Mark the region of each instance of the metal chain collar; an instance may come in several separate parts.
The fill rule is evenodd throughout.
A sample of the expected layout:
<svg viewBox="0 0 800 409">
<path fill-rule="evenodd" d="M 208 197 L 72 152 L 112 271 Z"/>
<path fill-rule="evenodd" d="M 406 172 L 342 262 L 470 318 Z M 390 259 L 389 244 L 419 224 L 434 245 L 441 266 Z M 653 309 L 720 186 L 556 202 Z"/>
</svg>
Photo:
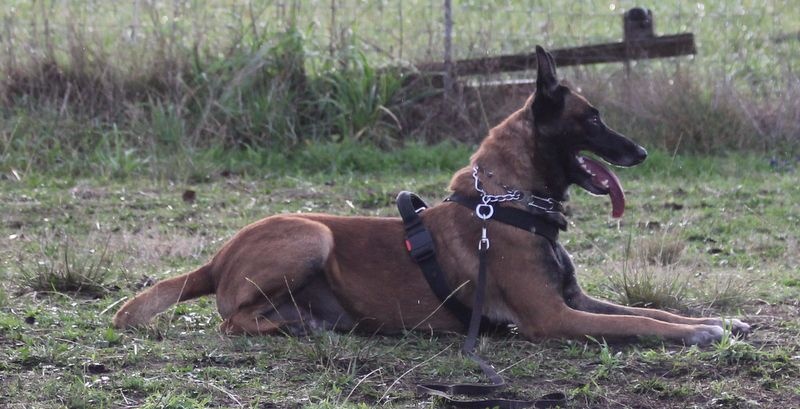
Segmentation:
<svg viewBox="0 0 800 409">
<path fill-rule="evenodd" d="M 476 165 L 473 169 L 472 175 L 474 180 L 474 184 L 475 190 L 481 194 L 481 198 L 484 204 L 496 203 L 510 201 L 520 200 L 522 197 L 522 192 L 518 190 L 513 190 L 506 188 L 507 193 L 500 195 L 493 195 L 487 194 L 485 190 L 482 187 L 478 175 L 479 168 Z"/>
<path fill-rule="evenodd" d="M 488 250 L 489 246 L 489 242 L 486 232 L 486 226 L 487 222 L 494 214 L 494 208 L 493 203 L 499 203 L 509 201 L 516 201 L 523 200 L 526 195 L 521 190 L 511 189 L 504 185 L 505 194 L 497 195 L 489 194 L 483 189 L 478 175 L 479 171 L 479 166 L 473 166 L 472 176 L 474 180 L 474 188 L 481 196 L 481 203 L 476 206 L 475 211 L 476 216 L 483 221 L 482 237 L 479 242 L 478 248 L 482 251 Z M 559 213 L 562 211 L 558 208 L 561 203 L 553 198 L 537 196 L 531 193 L 527 205 L 530 208 L 535 208 L 548 213 Z"/>
<path fill-rule="evenodd" d="M 494 195 L 488 194 L 482 187 L 478 175 L 479 170 L 478 166 L 474 166 L 472 174 L 474 181 L 474 189 L 481 194 L 481 199 L 486 206 L 492 203 L 497 203 L 509 201 L 516 201 L 521 200 L 525 197 L 522 191 L 508 188 L 507 186 L 503 186 L 507 193 L 500 195 Z M 560 210 L 557 208 L 560 202 L 552 198 L 538 196 L 530 193 L 530 201 L 526 203 L 528 207 L 535 208 L 550 213 L 560 213 Z M 477 216 L 483 218 L 479 212 Z M 543 202 L 547 205 L 542 205 Z M 491 217 L 490 215 L 487 219 Z"/>
<path fill-rule="evenodd" d="M 475 166 L 472 173 L 475 190 L 480 193 L 482 203 L 478 204 L 475 209 L 475 215 L 483 221 L 481 237 L 478 244 L 479 253 L 483 253 L 489 250 L 490 244 L 487 234 L 487 221 L 494 215 L 494 207 L 491 203 L 498 203 L 508 201 L 520 200 L 522 196 L 522 192 L 517 190 L 511 190 L 507 189 L 507 193 L 502 195 L 489 195 L 482 187 L 478 175 L 479 168 Z"/>
</svg>

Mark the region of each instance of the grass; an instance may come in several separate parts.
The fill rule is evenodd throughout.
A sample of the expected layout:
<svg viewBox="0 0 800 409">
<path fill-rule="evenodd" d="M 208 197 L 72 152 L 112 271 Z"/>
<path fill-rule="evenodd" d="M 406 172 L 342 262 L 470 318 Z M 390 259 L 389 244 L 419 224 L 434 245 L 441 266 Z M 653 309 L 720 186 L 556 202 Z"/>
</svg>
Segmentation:
<svg viewBox="0 0 800 409">
<path fill-rule="evenodd" d="M 69 237 L 64 237 L 62 242 L 58 242 L 58 236 L 66 236 L 63 232 L 57 235 L 47 234 L 43 237 L 38 254 L 32 254 L 30 260 L 24 257 L 28 255 L 21 254 L 17 262 L 19 270 L 19 283 L 24 291 L 68 293 L 73 292 L 98 297 L 104 294 L 112 269 L 112 265 L 108 251 L 108 242 L 104 248 L 75 249 Z"/>
<path fill-rule="evenodd" d="M 267 214 L 301 211 L 323 211 L 346 215 L 395 215 L 391 199 L 399 189 L 418 191 L 430 202 L 442 198 L 452 169 L 467 161 L 469 148 L 453 144 L 431 152 L 412 146 L 395 154 L 409 159 L 410 166 L 377 149 L 352 147 L 351 160 L 320 154 L 315 161 L 284 158 L 289 167 L 246 166 L 251 159 L 235 159 L 237 172 L 208 172 L 204 178 L 178 177 L 151 178 L 149 173 L 118 178 L 23 174 L 21 182 L 13 178 L 0 179 L 0 297 L 0 372 L 3 391 L 0 402 L 4 407 L 260 407 L 269 406 L 348 407 L 406 407 L 420 402 L 414 391 L 415 382 L 432 379 L 479 381 L 478 369 L 458 353 L 462 335 L 419 333 L 390 336 L 323 333 L 297 338 L 276 337 L 228 338 L 216 332 L 219 321 L 213 298 L 204 298 L 173 308 L 146 330 L 119 332 L 109 328 L 111 316 L 122 300 L 139 290 L 143 282 L 177 274 L 203 262 L 240 227 Z M 743 316 L 756 330 L 747 340 L 729 340 L 709 348 L 684 348 L 649 340 L 637 345 L 609 344 L 602 340 L 529 342 L 514 335 L 483 338 L 481 351 L 510 381 L 508 396 L 532 398 L 557 390 L 569 393 L 569 407 L 635 407 L 738 406 L 785 407 L 800 399 L 798 284 L 797 222 L 799 198 L 794 173 L 772 168 L 767 157 L 738 154 L 710 157 L 676 155 L 655 151 L 641 167 L 618 172 L 628 192 L 628 210 L 620 223 L 608 219 L 608 201 L 573 189 L 571 225 L 561 241 L 573 255 L 582 285 L 594 295 L 613 299 L 612 284 L 620 279 L 625 262 L 686 284 L 680 309 L 699 315 Z M 95 282 L 105 290 L 97 294 L 83 291 L 32 291 L 23 279 L 29 260 L 61 261 L 65 251 L 83 266 L 104 265 L 106 275 Z M 668 263 L 648 261 L 662 242 L 665 249 L 683 247 Z M 747 287 L 718 288 L 718 283 L 737 282 L 737 275 Z M 186 190 L 196 191 L 196 200 L 187 203 L 182 197 Z M 101 264 L 103 247 L 114 257 Z M 736 301 L 718 303 L 725 291 Z M 349 146 L 336 144 L 324 148 L 334 151 Z M 683 275 L 670 275 L 673 268 L 682 268 Z M 45 257 L 42 247 L 54 249 Z"/>
<path fill-rule="evenodd" d="M 661 227 L 659 222 L 649 221 L 642 224 L 644 228 L 651 231 L 651 235 L 645 236 L 634 245 L 629 242 L 626 248 L 620 276 L 609 277 L 608 289 L 618 301 L 626 305 L 673 310 L 686 312 L 698 307 L 707 308 L 712 306 L 724 308 L 738 305 L 750 298 L 751 292 L 747 282 L 736 272 L 727 272 L 722 274 L 697 272 L 697 263 L 681 262 L 680 258 L 686 246 L 686 241 L 675 233 Z M 682 206 L 667 202 L 664 207 L 681 210 Z M 652 236 L 653 229 L 661 230 Z M 716 253 L 716 249 L 712 251 L 706 253 Z"/>
<path fill-rule="evenodd" d="M 213 297 L 176 306 L 143 331 L 119 332 L 108 326 L 118 305 L 153 280 L 181 273 L 202 263 L 239 228 L 268 214 L 291 212 L 329 212 L 345 215 L 396 215 L 392 202 L 398 190 L 414 190 L 431 202 L 443 196 L 451 171 L 463 165 L 486 128 L 518 107 L 531 90 L 520 87 L 467 91 L 460 104 L 445 106 L 430 84 L 407 81 L 406 72 L 384 68 L 439 58 L 439 4 L 414 0 L 395 2 L 133 2 L 27 2 L 11 0 L 0 14 L 0 165 L 0 407 L 130 407 L 175 408 L 224 407 L 406 407 L 419 404 L 414 382 L 431 379 L 478 380 L 476 367 L 457 352 L 463 335 L 410 333 L 395 337 L 326 333 L 300 337 L 229 338 L 220 335 Z M 607 201 L 574 190 L 570 230 L 561 236 L 589 293 L 633 305 L 658 306 L 695 315 L 745 316 L 756 332 L 746 340 L 728 338 L 708 349 L 684 348 L 648 340 L 636 345 L 613 345 L 601 340 L 529 342 L 514 335 L 482 338 L 481 353 L 509 376 L 509 396 L 533 398 L 555 390 L 568 391 L 571 407 L 791 407 L 800 401 L 798 245 L 799 192 L 796 186 L 800 90 L 796 70 L 799 42 L 775 39 L 797 30 L 797 7 L 785 0 L 757 4 L 746 1 L 691 3 L 666 1 L 653 6 L 658 34 L 694 31 L 700 51 L 696 57 L 635 63 L 630 77 L 614 64 L 560 70 L 600 108 L 609 124 L 647 145 L 652 153 L 643 166 L 619 172 L 630 198 L 624 220 L 610 221 Z M 586 1 L 565 4 L 505 2 L 486 14 L 483 2 L 458 2 L 456 57 L 528 51 L 536 41 L 552 48 L 618 40 L 620 11 L 636 3 Z"/>
</svg>

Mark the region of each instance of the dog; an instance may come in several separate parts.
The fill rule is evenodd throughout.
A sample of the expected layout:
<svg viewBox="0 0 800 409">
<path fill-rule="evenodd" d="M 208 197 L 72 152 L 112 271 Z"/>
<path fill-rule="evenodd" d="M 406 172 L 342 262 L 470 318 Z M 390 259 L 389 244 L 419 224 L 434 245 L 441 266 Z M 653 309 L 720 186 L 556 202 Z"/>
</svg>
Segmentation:
<svg viewBox="0 0 800 409">
<path fill-rule="evenodd" d="M 464 326 L 442 305 L 404 246 L 404 226 L 398 217 L 344 217 L 322 214 L 273 215 L 242 228 L 206 265 L 190 273 L 161 281 L 124 304 L 112 319 L 116 328 L 140 327 L 175 303 L 214 293 L 222 322 L 219 329 L 228 334 L 270 334 L 298 328 L 348 331 L 356 328 L 370 332 L 392 333 L 410 329 L 463 332 Z M 468 197 L 484 195 L 504 195 L 511 191 L 534 192 L 552 201 L 564 202 L 573 183 L 595 195 L 610 195 L 614 217 L 620 217 L 624 208 L 624 195 L 615 175 L 599 162 L 580 154 L 587 151 L 616 166 L 631 167 L 644 161 L 647 150 L 605 125 L 598 112 L 584 97 L 558 80 L 554 58 L 538 45 L 536 89 L 523 106 L 490 131 L 465 167 L 454 174 L 449 185 L 451 192 Z M 722 339 L 725 326 L 735 334 L 746 334 L 751 327 L 736 319 L 686 317 L 659 310 L 621 306 L 586 295 L 578 285 L 572 263 L 561 245 L 525 230 L 489 220 L 487 224 L 491 245 L 486 262 L 488 274 L 483 315 L 493 322 L 513 324 L 528 339 L 597 337 L 610 339 L 654 336 L 677 343 L 705 345 Z M 469 208 L 445 201 L 419 214 L 432 236 L 438 259 L 454 297 L 470 307 L 479 264 L 476 247 L 484 225 Z M 493 204 L 531 211 L 523 202 L 511 200 Z M 555 223 L 564 223 L 562 212 L 545 213 Z"/>
</svg>

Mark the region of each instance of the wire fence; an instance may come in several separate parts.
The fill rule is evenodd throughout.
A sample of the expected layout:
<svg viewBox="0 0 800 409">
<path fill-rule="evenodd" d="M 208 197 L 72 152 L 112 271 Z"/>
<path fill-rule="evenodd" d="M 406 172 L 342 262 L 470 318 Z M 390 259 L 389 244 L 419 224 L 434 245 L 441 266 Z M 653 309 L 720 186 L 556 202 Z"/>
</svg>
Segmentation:
<svg viewBox="0 0 800 409">
<path fill-rule="evenodd" d="M 32 56 L 58 52 L 69 46 L 68 38 L 88 37 L 107 48 L 130 56 L 169 42 L 174 47 L 197 48 L 208 51 L 221 50 L 232 41 L 249 36 L 261 36 L 295 27 L 304 34 L 310 57 L 324 57 L 357 50 L 379 64 L 418 63 L 441 61 L 444 53 L 444 0 L 256 0 L 244 2 L 225 0 L 131 0 L 117 3 L 95 0 L 73 1 L 37 1 L 7 0 L 0 8 L 3 24 L 0 34 L 0 51 L 6 66 Z M 704 72 L 730 79 L 746 79 L 752 82 L 773 82 L 797 71 L 800 60 L 800 10 L 794 0 L 769 0 L 756 3 L 744 0 L 691 2 L 666 0 L 643 5 L 653 11 L 656 35 L 694 32 L 699 52 L 693 59 Z M 453 59 L 531 52 L 535 43 L 550 47 L 567 47 L 617 41 L 622 39 L 622 12 L 641 3 L 627 0 L 581 0 L 568 2 L 547 0 L 453 1 Z"/>
<path fill-rule="evenodd" d="M 451 3 L 453 60 L 532 52 L 534 45 L 557 49 L 622 41 L 624 12 L 639 5 L 652 10 L 656 36 L 693 32 L 698 54 L 657 60 L 641 60 L 630 64 L 631 76 L 623 64 L 611 63 L 559 68 L 559 73 L 583 87 L 580 91 L 606 108 L 610 119 L 631 134 L 643 134 L 670 151 L 684 145 L 710 152 L 719 147 L 797 147 L 800 134 L 800 9 L 794 0 L 661 1 L 643 5 L 630 0 L 296 0 L 5 0 L 0 6 L 0 100 L 3 116 L 22 108 L 55 113 L 57 119 L 72 112 L 101 119 L 98 124 L 142 124 L 142 130 L 159 121 L 170 125 L 152 139 L 178 140 L 182 129 L 191 129 L 190 139 L 199 143 L 224 135 L 236 144 L 255 140 L 292 145 L 307 140 L 339 139 L 344 134 L 359 135 L 372 124 L 376 141 L 390 134 L 380 129 L 388 100 L 398 102 L 389 122 L 405 136 L 438 137 L 471 130 L 464 138 L 477 138 L 531 94 L 524 86 L 484 87 L 457 94 L 457 104 L 406 103 L 404 93 L 375 93 L 391 82 L 401 88 L 401 79 L 374 68 L 442 62 L 445 52 L 445 6 Z M 529 81 L 529 71 L 511 76 Z M 324 107 L 328 123 L 317 120 Z M 480 83 L 491 78 L 468 79 Z M 427 89 L 423 95 L 439 95 Z"/>
</svg>

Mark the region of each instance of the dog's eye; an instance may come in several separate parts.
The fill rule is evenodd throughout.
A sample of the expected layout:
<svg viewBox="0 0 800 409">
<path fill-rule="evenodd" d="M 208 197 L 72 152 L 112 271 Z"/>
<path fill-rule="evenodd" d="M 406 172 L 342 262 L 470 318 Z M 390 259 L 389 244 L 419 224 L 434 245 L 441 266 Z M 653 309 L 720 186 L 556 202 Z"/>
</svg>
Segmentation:
<svg viewBox="0 0 800 409">
<path fill-rule="evenodd" d="M 589 117 L 589 122 L 593 125 L 597 125 L 599 126 L 601 122 L 599 116 L 595 114 Z"/>
</svg>

